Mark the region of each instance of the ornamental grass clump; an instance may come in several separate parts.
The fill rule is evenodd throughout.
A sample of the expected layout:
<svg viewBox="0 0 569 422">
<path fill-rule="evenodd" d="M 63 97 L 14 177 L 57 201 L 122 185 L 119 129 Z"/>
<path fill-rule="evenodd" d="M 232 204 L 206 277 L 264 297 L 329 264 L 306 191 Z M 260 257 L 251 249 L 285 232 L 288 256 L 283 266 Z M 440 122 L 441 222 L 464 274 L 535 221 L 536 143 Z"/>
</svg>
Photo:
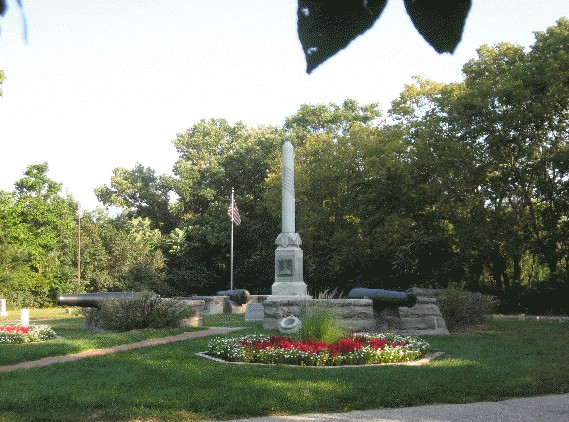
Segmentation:
<svg viewBox="0 0 569 422">
<path fill-rule="evenodd" d="M 342 326 L 335 310 L 327 302 L 323 303 L 311 303 L 303 304 L 301 308 L 299 318 L 302 323 L 300 329 L 295 336 L 298 340 L 317 340 L 332 343 L 346 336 L 346 331 Z"/>
<path fill-rule="evenodd" d="M 216 338 L 209 342 L 208 346 L 207 355 L 230 362 L 262 363 L 267 364 L 284 364 L 306 366 L 332 366 L 395 363 L 410 361 L 423 357 L 430 349 L 429 343 L 410 337 L 405 337 L 387 333 L 377 334 L 364 333 L 341 339 L 331 343 L 312 339 L 301 341 L 285 336 L 271 336 L 260 334 L 256 334 L 232 338 Z"/>
<path fill-rule="evenodd" d="M 52 329 L 52 328 L 46 325 L 36 325 L 26 326 L 17 325 L 13 326 L 0 326 L 0 344 L 17 344 L 33 342 L 39 342 L 49 340 L 57 337 L 56 333 Z"/>
</svg>

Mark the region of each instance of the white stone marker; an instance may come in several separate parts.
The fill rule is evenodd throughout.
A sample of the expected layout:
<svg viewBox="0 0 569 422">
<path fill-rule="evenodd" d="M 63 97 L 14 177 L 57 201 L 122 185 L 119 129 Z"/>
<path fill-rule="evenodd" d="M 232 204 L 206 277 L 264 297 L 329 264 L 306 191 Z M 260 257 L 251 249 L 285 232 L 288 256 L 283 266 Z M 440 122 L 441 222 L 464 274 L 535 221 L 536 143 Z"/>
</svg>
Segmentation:
<svg viewBox="0 0 569 422">
<path fill-rule="evenodd" d="M 0 316 L 7 316 L 8 314 L 6 308 L 6 299 L 0 299 Z"/>
<path fill-rule="evenodd" d="M 264 317 L 264 307 L 262 303 L 248 303 L 247 306 L 244 319 L 246 321 L 263 321 Z"/>
<path fill-rule="evenodd" d="M 24 328 L 25 327 L 29 326 L 29 309 L 21 309 L 21 324 Z"/>
<path fill-rule="evenodd" d="M 275 281 L 272 286 L 272 294 L 267 300 L 306 299 L 311 298 L 307 294 L 307 287 L 303 280 L 303 252 L 300 246 L 302 242 L 299 234 L 295 232 L 295 203 L 294 180 L 294 154 L 293 147 L 290 141 L 284 141 L 282 148 L 282 202 L 281 206 L 282 216 L 282 231 L 277 238 L 275 243 L 277 247 L 275 254 Z"/>
</svg>

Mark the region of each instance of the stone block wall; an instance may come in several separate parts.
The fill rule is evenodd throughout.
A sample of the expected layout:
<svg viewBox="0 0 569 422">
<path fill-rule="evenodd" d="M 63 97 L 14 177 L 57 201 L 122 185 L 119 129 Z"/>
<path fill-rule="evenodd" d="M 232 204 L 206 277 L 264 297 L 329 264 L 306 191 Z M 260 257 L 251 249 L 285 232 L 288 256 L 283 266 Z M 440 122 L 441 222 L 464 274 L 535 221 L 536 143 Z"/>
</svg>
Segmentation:
<svg viewBox="0 0 569 422">
<path fill-rule="evenodd" d="M 216 314 L 220 314 L 224 313 L 225 301 L 228 300 L 228 296 L 196 296 L 198 295 L 184 298 L 179 298 L 177 299 L 190 300 L 200 300 L 204 301 L 204 307 L 203 314 L 205 315 Z"/>
<path fill-rule="evenodd" d="M 410 308 L 404 307 L 400 307 L 393 309 L 387 309 L 376 315 L 376 330 L 394 332 L 404 335 L 412 335 L 416 336 L 425 335 L 450 335 L 445 322 L 437 303 L 435 295 L 427 289 L 413 289 L 417 299 L 416 305 Z"/>
<path fill-rule="evenodd" d="M 202 326 L 205 307 L 205 300 L 190 299 L 184 298 L 186 299 L 161 299 L 164 300 L 169 300 L 167 301 L 175 300 L 178 305 L 184 307 L 188 307 L 193 311 L 193 315 L 188 318 L 179 321 L 179 327 L 198 327 Z"/>
<path fill-rule="evenodd" d="M 373 302 L 369 299 L 319 299 L 279 300 L 274 298 L 270 298 L 263 302 L 264 308 L 264 314 L 263 327 L 266 329 L 278 329 L 280 320 L 288 316 L 293 315 L 298 317 L 302 306 L 328 306 L 332 308 L 338 316 L 341 325 L 348 330 L 353 331 L 367 331 L 373 329 L 374 324 L 373 311 Z"/>
<path fill-rule="evenodd" d="M 221 314 L 244 314 L 246 311 L 247 305 L 241 305 L 236 303 L 229 298 L 229 296 L 218 295 L 212 296 L 201 296 L 195 295 L 188 297 L 177 297 L 176 300 L 200 300 L 204 301 L 205 305 L 203 312 L 203 315 Z M 262 303 L 267 299 L 268 295 L 250 295 L 250 303 Z"/>
</svg>

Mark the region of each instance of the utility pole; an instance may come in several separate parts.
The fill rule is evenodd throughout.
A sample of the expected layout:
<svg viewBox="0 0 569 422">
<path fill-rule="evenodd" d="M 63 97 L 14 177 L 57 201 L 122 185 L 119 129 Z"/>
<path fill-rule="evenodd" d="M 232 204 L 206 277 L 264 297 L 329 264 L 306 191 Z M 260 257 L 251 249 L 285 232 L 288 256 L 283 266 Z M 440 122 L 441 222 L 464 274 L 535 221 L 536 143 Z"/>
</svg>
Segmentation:
<svg viewBox="0 0 569 422">
<path fill-rule="evenodd" d="M 77 232 L 77 243 L 78 247 L 77 254 L 77 284 L 81 284 L 81 219 L 80 212 L 78 213 L 77 224 L 78 229 Z"/>
</svg>

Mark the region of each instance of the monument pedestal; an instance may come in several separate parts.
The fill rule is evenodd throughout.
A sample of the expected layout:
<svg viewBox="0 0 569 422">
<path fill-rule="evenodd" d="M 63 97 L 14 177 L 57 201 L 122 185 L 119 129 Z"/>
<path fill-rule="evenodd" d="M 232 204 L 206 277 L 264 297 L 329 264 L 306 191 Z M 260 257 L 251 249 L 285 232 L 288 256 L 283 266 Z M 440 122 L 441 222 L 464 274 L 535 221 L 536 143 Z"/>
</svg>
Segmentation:
<svg viewBox="0 0 569 422">
<path fill-rule="evenodd" d="M 295 245 L 293 246 L 278 246 L 275 252 L 275 281 L 272 286 L 271 295 L 267 300 L 284 299 L 301 299 L 310 298 L 307 293 L 307 286 L 303 279 L 303 250 L 299 247 Z"/>
</svg>

